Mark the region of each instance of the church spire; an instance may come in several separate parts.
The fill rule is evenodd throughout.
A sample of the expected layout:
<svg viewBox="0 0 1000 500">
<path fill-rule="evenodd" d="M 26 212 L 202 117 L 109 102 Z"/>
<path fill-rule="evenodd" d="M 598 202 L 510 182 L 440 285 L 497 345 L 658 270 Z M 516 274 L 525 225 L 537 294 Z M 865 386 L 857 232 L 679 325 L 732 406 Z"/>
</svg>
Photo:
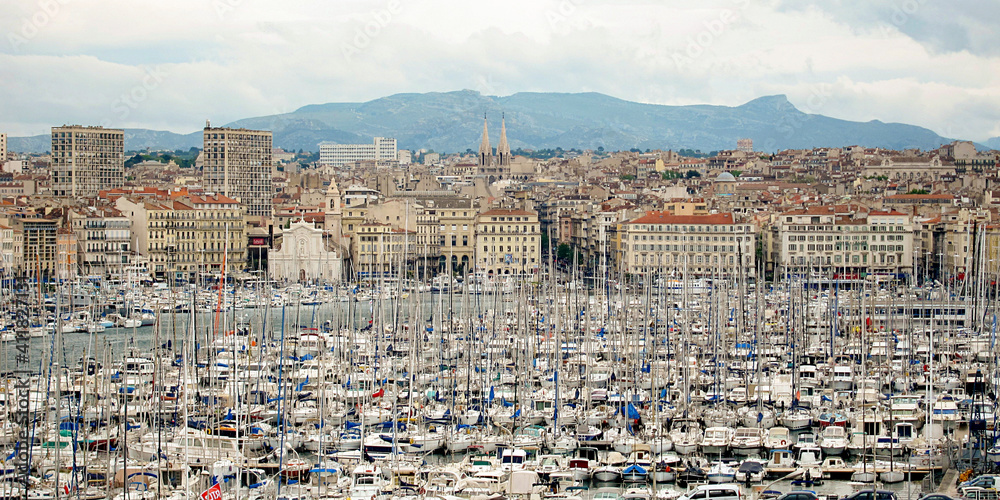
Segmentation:
<svg viewBox="0 0 1000 500">
<path fill-rule="evenodd" d="M 492 162 L 493 152 L 488 139 L 487 121 L 485 113 L 484 114 L 483 130 L 480 147 L 479 148 L 479 166 L 489 166 Z"/>
<path fill-rule="evenodd" d="M 501 130 L 499 142 L 497 148 L 497 154 L 498 164 L 501 166 L 509 166 L 511 153 L 506 134 L 505 124 L 505 120 L 502 114 Z"/>
</svg>

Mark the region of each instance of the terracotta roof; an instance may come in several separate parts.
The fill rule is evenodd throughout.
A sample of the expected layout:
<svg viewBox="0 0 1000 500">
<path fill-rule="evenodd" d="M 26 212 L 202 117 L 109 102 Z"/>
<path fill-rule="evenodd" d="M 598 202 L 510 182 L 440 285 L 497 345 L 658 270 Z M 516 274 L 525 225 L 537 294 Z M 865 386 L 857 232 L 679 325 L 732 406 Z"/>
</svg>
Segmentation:
<svg viewBox="0 0 1000 500">
<path fill-rule="evenodd" d="M 215 194 L 210 196 L 204 196 L 191 195 L 190 200 L 196 204 L 234 204 L 238 203 L 236 200 L 220 194 Z"/>
<path fill-rule="evenodd" d="M 727 213 L 704 215 L 672 215 L 666 212 L 654 211 L 648 211 L 645 216 L 640 217 L 627 223 L 630 224 L 734 224 L 733 213 Z"/>
</svg>

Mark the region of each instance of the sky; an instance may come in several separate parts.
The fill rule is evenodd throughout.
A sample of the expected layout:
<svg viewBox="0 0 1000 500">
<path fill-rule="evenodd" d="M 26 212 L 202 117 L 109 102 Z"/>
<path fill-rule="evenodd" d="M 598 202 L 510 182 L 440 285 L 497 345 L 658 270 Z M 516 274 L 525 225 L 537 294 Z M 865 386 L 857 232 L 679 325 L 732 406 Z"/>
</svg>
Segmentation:
<svg viewBox="0 0 1000 500">
<path fill-rule="evenodd" d="M 490 96 L 520 92 L 599 92 L 632 101 L 667 105 L 710 104 L 736 106 L 763 95 L 785 94 L 799 110 L 848 120 L 898 122 L 924 126 L 946 137 L 982 141 L 1000 134 L 1000 33 L 993 20 L 1000 18 L 1000 3 L 995 0 L 867 0 L 699 0 L 506 0 L 502 2 L 459 0 L 293 0 L 286 2 L 255 0 L 3 0 L 0 9 L 0 129 L 12 136 L 46 134 L 53 125 L 74 124 L 194 132 L 210 118 L 216 126 L 243 118 L 290 112 L 304 105 L 331 102 L 361 102 L 397 93 L 475 90 Z"/>
</svg>

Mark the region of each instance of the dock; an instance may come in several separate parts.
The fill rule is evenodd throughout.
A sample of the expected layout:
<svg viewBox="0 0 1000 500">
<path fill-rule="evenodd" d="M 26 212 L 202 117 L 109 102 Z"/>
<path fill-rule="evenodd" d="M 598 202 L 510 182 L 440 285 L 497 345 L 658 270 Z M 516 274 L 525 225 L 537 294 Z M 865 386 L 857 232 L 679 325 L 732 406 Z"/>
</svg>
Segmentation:
<svg viewBox="0 0 1000 500">
<path fill-rule="evenodd" d="M 957 486 L 957 482 L 959 474 L 958 470 L 954 469 L 948 469 L 945 473 L 936 491 L 938 493 L 944 494 L 953 498 L 958 498 Z"/>
</svg>

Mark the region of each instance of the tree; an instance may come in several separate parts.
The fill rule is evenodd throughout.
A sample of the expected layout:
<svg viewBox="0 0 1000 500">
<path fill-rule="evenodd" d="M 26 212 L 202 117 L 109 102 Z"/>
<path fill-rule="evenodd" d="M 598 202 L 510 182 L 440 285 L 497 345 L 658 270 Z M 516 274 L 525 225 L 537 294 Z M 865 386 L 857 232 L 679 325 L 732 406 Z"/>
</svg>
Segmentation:
<svg viewBox="0 0 1000 500">
<path fill-rule="evenodd" d="M 729 172 L 730 173 L 735 177 L 739 177 L 741 175 L 742 171 L 738 170 L 734 170 Z"/>
<path fill-rule="evenodd" d="M 631 181 L 636 179 L 636 175 L 626 174 L 620 176 L 620 180 L 625 181 Z"/>
<path fill-rule="evenodd" d="M 685 175 L 685 177 L 689 179 L 701 177 L 700 173 L 694 170 L 688 170 Z"/>
<path fill-rule="evenodd" d="M 137 154 L 124 162 L 124 168 L 130 168 L 139 163 L 143 161 L 142 155 Z"/>
<path fill-rule="evenodd" d="M 557 248 L 557 258 L 564 261 L 569 261 L 572 257 L 572 249 L 569 244 L 565 243 L 561 243 Z"/>
<path fill-rule="evenodd" d="M 597 150 L 599 153 L 603 153 L 604 152 L 604 148 L 603 146 L 599 146 L 597 149 Z"/>
<path fill-rule="evenodd" d="M 915 195 L 926 195 L 931 193 L 927 190 L 923 189 L 912 189 L 906 194 Z"/>
</svg>

